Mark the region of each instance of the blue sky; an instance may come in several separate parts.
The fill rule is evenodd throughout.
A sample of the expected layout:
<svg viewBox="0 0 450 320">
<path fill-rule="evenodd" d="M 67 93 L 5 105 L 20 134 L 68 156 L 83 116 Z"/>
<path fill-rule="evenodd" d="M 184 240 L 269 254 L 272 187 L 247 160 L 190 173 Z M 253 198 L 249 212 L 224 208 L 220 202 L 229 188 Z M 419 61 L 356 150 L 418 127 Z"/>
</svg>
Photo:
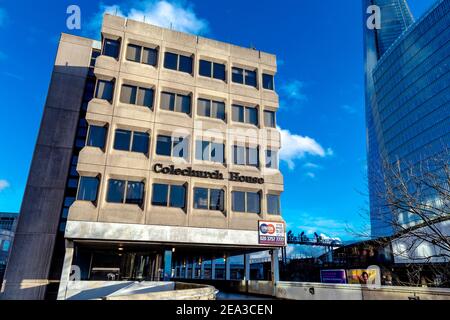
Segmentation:
<svg viewBox="0 0 450 320">
<path fill-rule="evenodd" d="M 30 0 L 22 1 L 19 7 L 16 2 L 0 0 L 0 32 L 2 39 L 0 50 L 0 107 L 2 116 L 0 120 L 0 211 L 19 211 L 41 118 L 60 32 L 96 37 L 100 35 L 94 31 L 99 22 L 98 18 L 105 9 L 129 16 L 139 17 L 144 12 L 148 20 L 166 26 L 171 23 L 174 28 L 203 35 L 212 38 L 277 54 L 279 67 L 276 83 L 281 105 L 277 120 L 283 131 L 284 140 L 290 143 L 284 151 L 281 168 L 285 177 L 285 192 L 282 198 L 282 210 L 289 227 L 295 231 L 316 232 L 348 240 L 355 237 L 346 231 L 347 226 L 360 229 L 367 225 L 365 217 L 367 211 L 363 80 L 362 13 L 360 0 L 345 0 L 249 1 L 236 0 L 220 1 L 201 0 L 160 2 L 148 0 L 78 1 L 42 1 L 39 6 Z M 81 7 L 81 30 L 68 30 L 66 26 L 66 9 L 71 3 Z M 435 0 L 408 0 L 415 18 L 420 17 Z"/>
</svg>

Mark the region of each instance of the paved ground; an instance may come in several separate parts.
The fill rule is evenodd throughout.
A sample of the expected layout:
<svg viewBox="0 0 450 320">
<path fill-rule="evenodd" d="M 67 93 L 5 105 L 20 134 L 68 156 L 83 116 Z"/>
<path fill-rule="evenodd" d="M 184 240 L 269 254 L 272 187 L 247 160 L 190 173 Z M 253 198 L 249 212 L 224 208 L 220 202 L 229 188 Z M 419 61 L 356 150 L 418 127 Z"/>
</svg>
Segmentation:
<svg viewBox="0 0 450 320">
<path fill-rule="evenodd" d="M 263 296 L 253 295 L 241 294 L 237 293 L 233 293 L 223 292 L 221 291 L 217 294 L 216 299 L 219 300 L 274 300 L 275 298 Z"/>
</svg>

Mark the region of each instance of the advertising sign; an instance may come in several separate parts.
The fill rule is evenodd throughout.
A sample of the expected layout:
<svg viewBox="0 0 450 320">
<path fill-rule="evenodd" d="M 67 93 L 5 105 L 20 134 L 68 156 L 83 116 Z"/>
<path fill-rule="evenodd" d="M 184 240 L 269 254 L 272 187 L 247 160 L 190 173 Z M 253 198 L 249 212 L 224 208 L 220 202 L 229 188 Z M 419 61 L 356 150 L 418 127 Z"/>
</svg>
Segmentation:
<svg viewBox="0 0 450 320">
<path fill-rule="evenodd" d="M 336 269 L 332 270 L 322 270 L 320 271 L 321 283 L 338 284 L 345 284 L 347 283 L 347 279 L 346 272 L 344 269 Z"/>
<path fill-rule="evenodd" d="M 259 244 L 278 246 L 286 246 L 286 237 L 285 226 L 284 222 L 263 221 L 261 219 L 258 223 L 258 228 Z"/>
<path fill-rule="evenodd" d="M 370 285 L 374 285 L 378 283 L 377 278 L 380 277 L 380 276 L 376 269 L 350 269 L 352 270 L 347 270 L 347 278 L 348 284 L 357 284 Z"/>
</svg>

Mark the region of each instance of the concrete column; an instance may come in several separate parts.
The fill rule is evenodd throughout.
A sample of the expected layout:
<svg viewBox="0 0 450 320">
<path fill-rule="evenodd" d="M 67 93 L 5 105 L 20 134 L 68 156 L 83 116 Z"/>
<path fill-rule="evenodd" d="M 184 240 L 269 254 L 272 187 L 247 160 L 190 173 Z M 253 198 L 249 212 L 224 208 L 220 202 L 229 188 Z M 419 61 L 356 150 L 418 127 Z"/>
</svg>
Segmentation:
<svg viewBox="0 0 450 320">
<path fill-rule="evenodd" d="M 65 242 L 65 254 L 63 266 L 61 276 L 59 289 L 57 299 L 60 300 L 65 300 L 66 296 L 66 292 L 69 281 L 74 280 L 79 280 L 80 272 L 79 267 L 78 269 L 74 268 L 74 273 L 72 276 L 72 264 L 73 260 L 74 248 L 73 241 L 67 240 Z M 78 277 L 77 273 L 78 271 Z"/>
<path fill-rule="evenodd" d="M 230 258 L 227 254 L 226 256 L 225 261 L 225 280 L 230 280 L 231 276 L 230 263 Z"/>
<path fill-rule="evenodd" d="M 278 257 L 280 249 L 275 249 L 271 251 L 271 280 L 274 284 L 279 281 L 279 261 Z"/>
<path fill-rule="evenodd" d="M 244 279 L 245 281 L 249 281 L 250 279 L 250 254 L 245 254 L 244 257 Z"/>
<path fill-rule="evenodd" d="M 191 274 L 192 279 L 195 279 L 196 277 L 196 272 L 197 260 L 194 258 L 192 261 L 192 276 Z"/>
<path fill-rule="evenodd" d="M 200 271 L 200 279 L 204 279 L 205 277 L 205 261 L 202 259 L 200 267 L 201 268 Z"/>
<path fill-rule="evenodd" d="M 172 275 L 172 251 L 170 250 L 165 250 L 164 255 L 164 266 L 163 277 L 163 281 L 170 281 L 170 279 Z"/>
<path fill-rule="evenodd" d="M 211 261 L 211 278 L 212 280 L 216 279 L 215 272 L 215 257 L 213 257 Z"/>
</svg>

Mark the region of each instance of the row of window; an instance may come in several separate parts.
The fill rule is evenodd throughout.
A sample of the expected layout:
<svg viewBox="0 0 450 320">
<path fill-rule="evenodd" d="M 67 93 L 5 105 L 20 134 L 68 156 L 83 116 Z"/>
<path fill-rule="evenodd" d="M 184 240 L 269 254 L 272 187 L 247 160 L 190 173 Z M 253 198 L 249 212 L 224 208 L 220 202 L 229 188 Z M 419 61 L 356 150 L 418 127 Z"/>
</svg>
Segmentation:
<svg viewBox="0 0 450 320">
<path fill-rule="evenodd" d="M 124 84 L 121 89 L 120 96 L 120 102 L 130 104 L 148 107 L 152 109 L 154 102 L 154 89 Z M 161 96 L 160 108 L 164 110 L 189 114 L 191 113 L 191 95 L 162 91 Z M 218 119 L 225 121 L 225 103 L 222 101 L 218 101 L 210 99 L 199 98 L 197 104 L 197 115 L 200 116 Z M 258 112 L 257 106 L 244 106 L 237 104 L 232 104 L 232 121 L 236 122 L 259 125 Z M 114 86 L 114 81 L 98 80 L 97 88 L 95 97 L 99 99 L 103 99 L 111 102 L 113 98 Z M 264 110 L 264 125 L 268 127 L 276 128 L 275 111 Z"/>
<path fill-rule="evenodd" d="M 113 148 L 117 150 L 142 153 L 148 156 L 150 138 L 148 132 L 143 132 L 120 129 L 115 129 Z M 189 140 L 183 137 L 176 137 L 164 135 L 157 135 L 156 142 L 156 155 L 183 158 L 187 157 L 189 148 Z M 196 149 L 195 158 L 197 160 L 208 161 L 225 164 L 225 144 L 202 140 L 195 140 Z M 259 147 L 255 147 L 232 145 L 232 158 L 233 164 L 259 167 Z M 107 128 L 103 126 L 89 125 L 86 142 L 86 146 L 97 147 L 104 150 L 107 133 Z M 268 149 L 265 152 L 265 162 L 266 168 L 278 169 L 278 150 Z"/>
<path fill-rule="evenodd" d="M 126 60 L 149 65 L 157 67 L 158 57 L 158 49 L 134 44 L 128 44 L 126 50 Z M 193 60 L 194 55 L 182 54 L 166 51 L 164 55 L 163 67 L 168 69 L 182 72 L 193 75 Z M 200 59 L 198 74 L 201 76 L 221 80 L 227 82 L 226 68 L 226 64 Z M 232 73 L 231 82 L 258 88 L 257 74 L 257 70 L 253 68 L 232 67 Z M 108 56 L 118 59 L 120 54 L 120 40 L 105 39 L 103 43 L 103 49 L 102 54 Z M 267 73 L 262 73 L 262 88 L 269 90 L 274 90 L 274 75 Z"/>
<path fill-rule="evenodd" d="M 106 199 L 107 203 L 133 204 L 141 206 L 144 204 L 145 184 L 140 181 L 132 181 L 113 179 L 109 179 L 108 183 Z M 155 183 L 152 186 L 152 197 L 151 201 L 152 205 L 157 206 L 186 209 L 186 184 L 182 185 Z M 197 209 L 219 211 L 225 211 L 225 193 L 223 189 L 194 187 L 193 208 Z M 261 213 L 261 192 L 231 191 L 232 203 L 232 211 L 236 212 Z M 99 177 L 80 177 L 77 200 L 96 202 L 98 193 L 99 183 Z M 276 194 L 267 194 L 266 198 L 267 204 L 267 213 L 275 215 L 280 215 L 280 197 Z"/>
</svg>

